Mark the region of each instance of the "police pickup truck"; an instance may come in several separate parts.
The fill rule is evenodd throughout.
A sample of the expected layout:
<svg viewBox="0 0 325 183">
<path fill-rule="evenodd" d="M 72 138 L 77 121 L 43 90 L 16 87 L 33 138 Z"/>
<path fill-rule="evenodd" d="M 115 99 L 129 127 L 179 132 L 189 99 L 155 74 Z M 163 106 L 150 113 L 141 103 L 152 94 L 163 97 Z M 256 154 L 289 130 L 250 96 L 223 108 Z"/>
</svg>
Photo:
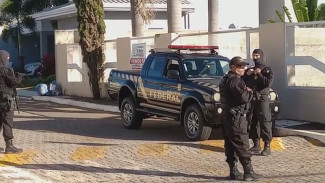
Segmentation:
<svg viewBox="0 0 325 183">
<path fill-rule="evenodd" d="M 139 70 L 124 71 L 120 70 L 112 70 L 108 82 L 108 93 L 111 98 L 118 101 L 118 105 L 121 112 L 121 119 L 124 126 L 129 129 L 137 129 L 141 126 L 143 119 L 152 116 L 167 117 L 179 120 L 184 127 L 187 137 L 191 140 L 205 140 L 209 138 L 212 128 L 220 125 L 220 117 L 222 110 L 220 103 L 220 97 L 218 85 L 224 75 L 229 69 L 229 59 L 220 55 L 214 50 L 219 47 L 213 46 L 185 46 L 169 45 L 170 51 L 159 51 L 151 50 L 151 54 L 147 57 L 141 71 Z M 270 93 L 270 103 L 273 119 L 275 119 L 279 111 L 277 98 L 277 94 L 272 90 Z M 207 50 L 208 53 L 197 52 L 199 50 Z"/>
</svg>

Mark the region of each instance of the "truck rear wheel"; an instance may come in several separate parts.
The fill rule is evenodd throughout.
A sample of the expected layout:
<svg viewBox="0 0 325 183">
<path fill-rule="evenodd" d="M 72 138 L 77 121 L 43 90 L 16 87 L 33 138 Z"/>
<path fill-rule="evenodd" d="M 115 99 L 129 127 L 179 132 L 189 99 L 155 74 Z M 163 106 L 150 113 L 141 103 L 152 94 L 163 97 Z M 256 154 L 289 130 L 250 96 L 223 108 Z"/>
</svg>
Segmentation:
<svg viewBox="0 0 325 183">
<path fill-rule="evenodd" d="M 204 125 L 205 120 L 201 110 L 199 106 L 196 103 L 195 105 L 191 105 L 188 107 L 186 109 L 184 117 L 184 126 L 185 132 L 187 136 L 190 140 L 196 141 L 201 140 L 207 140 L 210 136 L 212 129 L 211 127 L 205 126 Z"/>
<path fill-rule="evenodd" d="M 136 111 L 135 105 L 133 100 L 131 97 L 127 97 L 122 101 L 121 108 L 121 119 L 124 126 L 128 129 L 138 129 L 142 125 L 143 117 L 143 113 Z"/>
</svg>

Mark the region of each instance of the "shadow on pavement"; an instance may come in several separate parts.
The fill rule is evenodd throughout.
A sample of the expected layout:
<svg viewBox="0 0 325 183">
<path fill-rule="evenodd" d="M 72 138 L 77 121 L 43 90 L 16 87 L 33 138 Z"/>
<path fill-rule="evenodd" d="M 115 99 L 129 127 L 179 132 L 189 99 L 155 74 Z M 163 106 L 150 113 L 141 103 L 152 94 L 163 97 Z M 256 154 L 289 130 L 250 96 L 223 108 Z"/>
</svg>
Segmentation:
<svg viewBox="0 0 325 183">
<path fill-rule="evenodd" d="M 89 113 L 107 113 L 104 111 L 102 111 L 85 108 L 77 107 L 66 105 L 59 104 L 51 102 L 38 101 L 32 100 L 20 100 L 20 111 L 39 112 L 46 112 L 57 111 L 55 112 L 63 111 L 68 112 L 72 114 L 76 113 L 80 113 L 82 111 Z"/>
<path fill-rule="evenodd" d="M 185 134 L 184 129 L 177 121 L 163 119 L 145 119 L 140 129 L 136 130 L 130 130 L 125 128 L 121 123 L 119 114 L 95 110 L 85 109 L 47 102 L 26 100 L 22 100 L 21 114 L 15 116 L 14 129 L 27 130 L 37 132 L 50 132 L 63 133 L 90 137 L 110 139 L 131 140 L 165 141 L 182 141 L 187 142 L 189 141 Z M 220 139 L 222 135 L 219 130 L 213 130 L 210 139 Z"/>
<path fill-rule="evenodd" d="M 76 145 L 91 146 L 116 146 L 119 144 L 115 144 L 99 143 L 80 143 L 64 142 L 48 141 L 44 141 L 44 143 L 57 144 L 67 144 Z"/>
<path fill-rule="evenodd" d="M 195 178 L 199 179 L 212 180 L 210 181 L 217 180 L 228 180 L 228 178 L 226 177 L 219 177 L 203 175 L 194 175 L 183 173 L 166 171 L 150 170 L 134 170 L 130 169 L 112 168 L 99 167 L 91 166 L 86 166 L 74 164 L 30 164 L 20 165 L 6 161 L 0 161 L 1 164 L 7 165 L 14 166 L 18 168 L 29 169 L 55 170 L 62 171 L 77 171 L 95 173 L 121 173 L 130 175 L 139 175 L 158 176 L 179 177 Z"/>
</svg>

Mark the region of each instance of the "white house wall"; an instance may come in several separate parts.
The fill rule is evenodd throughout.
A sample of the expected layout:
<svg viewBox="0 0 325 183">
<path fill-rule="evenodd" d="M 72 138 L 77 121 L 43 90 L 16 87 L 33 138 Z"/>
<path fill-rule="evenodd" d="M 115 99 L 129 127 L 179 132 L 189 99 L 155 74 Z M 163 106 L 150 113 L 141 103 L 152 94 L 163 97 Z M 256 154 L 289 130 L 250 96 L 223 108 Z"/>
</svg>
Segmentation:
<svg viewBox="0 0 325 183">
<path fill-rule="evenodd" d="M 78 26 L 77 17 L 70 17 L 72 18 L 59 19 L 58 22 L 58 30 L 64 30 L 77 29 Z"/>
<path fill-rule="evenodd" d="M 130 37 L 132 34 L 131 20 L 131 16 L 130 12 L 105 12 L 105 21 L 106 29 L 105 40 L 109 40 L 118 38 L 119 37 Z M 160 30 L 160 32 L 164 29 L 166 33 L 167 31 L 167 17 L 166 12 L 157 12 L 154 20 L 153 20 L 149 23 L 151 24 L 145 25 L 145 30 Z M 77 29 L 78 25 L 77 18 L 75 17 L 70 17 L 72 18 L 60 19 L 58 21 L 58 30 L 66 30 Z M 49 22 L 44 25 L 44 29 L 49 29 L 50 24 Z M 181 24 L 184 25 L 184 22 Z"/>
</svg>

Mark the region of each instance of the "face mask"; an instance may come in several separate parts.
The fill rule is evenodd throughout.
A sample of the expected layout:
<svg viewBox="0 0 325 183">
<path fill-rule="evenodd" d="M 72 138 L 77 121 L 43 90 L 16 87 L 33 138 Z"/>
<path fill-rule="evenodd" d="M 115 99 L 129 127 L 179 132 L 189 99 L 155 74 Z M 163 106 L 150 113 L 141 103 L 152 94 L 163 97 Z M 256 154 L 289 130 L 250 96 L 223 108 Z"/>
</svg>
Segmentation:
<svg viewBox="0 0 325 183">
<path fill-rule="evenodd" d="M 13 67 L 13 66 L 12 62 L 7 62 L 6 67 L 7 68 L 12 69 Z"/>
</svg>

